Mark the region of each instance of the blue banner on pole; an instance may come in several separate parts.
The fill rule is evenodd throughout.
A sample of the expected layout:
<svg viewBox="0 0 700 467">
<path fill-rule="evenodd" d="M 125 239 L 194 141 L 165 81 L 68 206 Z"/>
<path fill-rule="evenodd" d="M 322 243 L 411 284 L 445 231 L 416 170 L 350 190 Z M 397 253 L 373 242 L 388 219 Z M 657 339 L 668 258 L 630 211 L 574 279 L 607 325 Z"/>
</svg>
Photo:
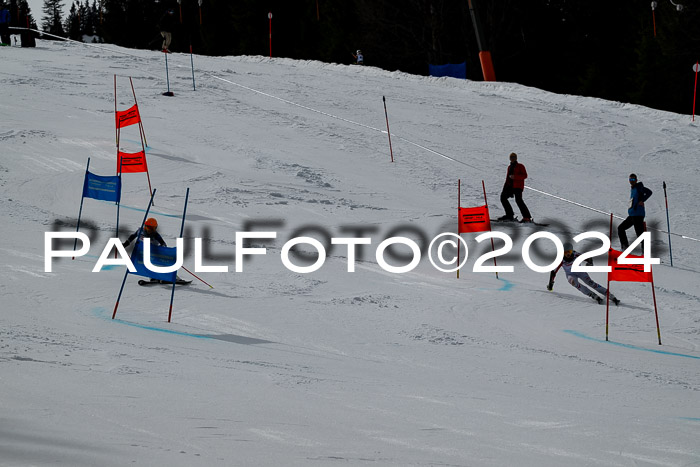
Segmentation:
<svg viewBox="0 0 700 467">
<path fill-rule="evenodd" d="M 466 79 L 466 62 L 457 64 L 435 65 L 429 65 L 429 75 L 433 77 L 451 77 L 463 79 Z"/>
<path fill-rule="evenodd" d="M 177 270 L 169 273 L 160 273 L 152 271 L 145 266 L 143 255 L 143 241 L 138 241 L 131 256 L 131 260 L 136 270 L 133 274 L 161 280 L 171 282 L 176 281 Z M 150 249 L 150 260 L 152 265 L 158 267 L 166 267 L 171 266 L 176 263 L 177 257 L 177 248 L 160 246 L 151 244 Z M 151 241 L 147 239 L 144 241 Z"/>
<path fill-rule="evenodd" d="M 121 178 L 118 176 L 102 176 L 96 175 L 86 170 L 86 173 L 83 190 L 83 197 L 86 197 L 101 200 L 119 203 L 120 201 L 121 189 Z"/>
</svg>

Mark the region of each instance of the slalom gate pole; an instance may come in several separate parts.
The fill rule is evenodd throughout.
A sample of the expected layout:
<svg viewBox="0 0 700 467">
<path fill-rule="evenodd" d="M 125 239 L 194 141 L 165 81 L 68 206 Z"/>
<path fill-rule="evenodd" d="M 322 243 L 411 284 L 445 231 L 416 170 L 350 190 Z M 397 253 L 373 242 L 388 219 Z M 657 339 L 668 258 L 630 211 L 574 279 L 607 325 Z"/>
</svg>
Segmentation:
<svg viewBox="0 0 700 467">
<path fill-rule="evenodd" d="M 164 52 L 165 58 L 166 77 L 167 87 L 167 92 L 162 95 L 169 96 L 173 96 L 173 94 L 170 90 L 169 83 L 169 76 L 167 52 Z"/>
<path fill-rule="evenodd" d="M 668 205 L 667 192 L 666 190 L 667 186 L 665 181 L 664 180 L 663 185 L 665 202 L 666 208 L 667 220 L 668 236 L 669 246 L 670 264 L 672 268 L 673 266 L 673 261 L 671 241 L 671 235 L 670 222 Z"/>
<path fill-rule="evenodd" d="M 122 180 L 122 176 L 121 172 L 122 168 L 122 162 L 119 156 L 119 152 L 118 150 L 119 168 L 118 174 L 119 180 L 119 187 L 120 185 L 119 194 L 119 201 L 117 201 L 117 211 L 116 230 L 115 237 L 119 237 L 119 224 L 120 206 L 121 192 Z M 115 249 L 115 260 L 118 256 L 118 252 Z"/>
<path fill-rule="evenodd" d="M 84 198 L 84 191 L 85 181 L 87 180 L 88 172 L 89 168 L 90 158 L 88 157 L 83 189 L 83 191 L 81 191 L 81 201 L 80 203 L 79 214 L 77 222 L 76 233 L 79 232 L 80 223 L 83 206 Z M 74 240 L 74 244 L 73 248 L 74 252 L 77 246 L 77 236 Z M 76 259 L 73 255 L 72 260 Z"/>
<path fill-rule="evenodd" d="M 606 336 L 605 340 L 608 341 L 609 323 L 609 299 L 610 279 L 609 277 L 611 272 L 607 272 L 607 288 L 606 299 L 607 297 L 606 304 L 606 315 L 605 336 Z M 609 238 L 612 238 L 613 219 L 613 215 L 611 212 L 610 217 L 610 231 Z M 609 264 L 610 250 L 613 248 L 610 248 L 608 254 L 608 262 Z"/>
<path fill-rule="evenodd" d="M 489 228 L 490 226 L 490 214 L 488 208 L 487 195 L 486 197 L 485 184 L 483 179 L 482 181 L 482 186 L 487 214 L 489 217 Z M 495 247 L 493 237 L 491 239 L 492 251 L 495 251 Z M 494 266 L 497 267 L 497 263 L 495 255 L 493 259 L 494 261 Z M 499 278 L 497 270 L 495 274 L 497 279 Z"/>
<path fill-rule="evenodd" d="M 458 179 L 458 222 L 457 235 L 461 237 L 460 231 L 461 213 L 461 179 Z M 457 257 L 458 265 L 459 267 L 460 257 L 460 249 L 461 241 L 456 242 L 458 246 Z M 459 273 L 460 271 L 458 267 L 457 272 L 457 277 L 459 280 Z"/>
<path fill-rule="evenodd" d="M 389 127 L 388 116 L 385 96 L 383 96 L 383 100 L 385 113 L 385 117 L 386 121 L 388 138 L 390 150 L 391 160 L 391 162 L 394 162 L 392 145 Z"/>
<path fill-rule="evenodd" d="M 193 48 L 191 44 L 190 45 L 190 49 L 191 63 L 192 73 L 193 87 L 193 91 L 196 91 L 195 78 L 193 60 Z"/>
<path fill-rule="evenodd" d="M 144 141 L 147 148 L 148 144 L 146 138 L 145 131 L 143 127 L 142 120 L 140 116 L 140 110 L 139 112 L 139 126 L 141 134 L 141 135 L 143 139 L 142 145 Z M 135 104 L 138 111 L 138 104 L 134 89 L 132 77 L 129 77 Z"/>
<path fill-rule="evenodd" d="M 187 188 L 186 193 L 185 201 L 183 210 L 183 214 L 182 218 L 181 227 L 179 238 L 182 238 L 184 230 L 184 226 L 187 206 L 189 194 L 189 188 Z M 174 293 L 176 285 L 177 279 L 177 274 L 173 281 L 171 295 L 169 310 L 168 319 L 168 323 L 172 322 L 171 321 L 172 309 L 174 297 Z"/>
<path fill-rule="evenodd" d="M 659 345 L 662 345 L 660 332 L 660 328 L 658 315 L 656 299 L 655 294 L 655 288 L 653 278 L 653 272 L 652 275 L 652 282 L 651 280 L 652 288 L 652 292 L 654 307 L 656 323 L 657 328 L 658 342 Z"/>
<path fill-rule="evenodd" d="M 115 319 L 116 314 L 119 303 L 125 284 L 130 269 L 126 268 L 125 274 L 123 279 L 116 303 L 113 312 L 112 319 Z M 143 218 L 141 224 L 140 229 L 142 229 L 148 216 L 153 200 L 156 190 L 154 190 Z M 133 250 L 132 253 L 133 256 Z M 137 241 L 138 243 L 138 238 Z"/>
<path fill-rule="evenodd" d="M 695 119 L 695 107 L 696 101 L 697 87 L 697 83 L 698 73 L 700 70 L 700 62 L 696 62 L 696 64 L 694 68 L 695 70 L 695 83 L 694 87 L 693 108 L 693 113 L 692 120 L 694 123 Z"/>
<path fill-rule="evenodd" d="M 117 149 L 119 146 L 119 127 L 117 113 L 117 88 L 116 86 L 117 76 L 118 75 L 114 74 L 114 98 L 115 120 L 115 133 L 116 143 Z"/>
<path fill-rule="evenodd" d="M 203 283 L 213 289 L 214 287 L 190 271 L 185 267 L 183 265 L 182 268 L 183 269 L 191 275 L 196 278 Z"/>
</svg>

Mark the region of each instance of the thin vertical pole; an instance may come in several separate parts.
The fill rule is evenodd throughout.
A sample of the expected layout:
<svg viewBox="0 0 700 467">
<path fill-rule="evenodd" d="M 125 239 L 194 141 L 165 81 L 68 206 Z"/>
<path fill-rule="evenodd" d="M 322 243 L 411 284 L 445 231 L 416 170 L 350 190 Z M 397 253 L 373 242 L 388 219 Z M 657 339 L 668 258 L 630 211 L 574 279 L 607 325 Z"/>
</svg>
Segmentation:
<svg viewBox="0 0 700 467">
<path fill-rule="evenodd" d="M 191 43 L 190 45 L 191 65 L 192 70 L 193 90 L 194 91 L 196 91 L 195 76 L 194 72 L 193 57 L 193 48 Z"/>
<path fill-rule="evenodd" d="M 694 123 L 695 109 L 696 99 L 697 85 L 698 71 L 700 71 L 700 62 L 696 62 L 696 64 L 694 68 L 696 73 L 695 74 L 694 96 L 693 101 L 693 115 L 692 120 Z"/>
<path fill-rule="evenodd" d="M 655 294 L 655 288 L 653 278 L 653 270 L 652 272 L 652 292 L 654 307 L 656 323 L 657 328 L 658 342 L 659 345 L 662 345 L 660 332 L 660 328 L 658 315 L 656 299 Z"/>
<path fill-rule="evenodd" d="M 609 325 L 609 301 L 610 279 L 610 271 L 607 274 L 607 282 L 606 305 L 606 330 L 605 328 L 606 341 L 608 341 Z M 610 219 L 610 229 L 609 238 L 612 238 L 613 219 L 613 215 L 611 212 Z M 610 261 L 610 252 L 612 248 L 610 248 L 608 254 L 608 264 Z"/>
<path fill-rule="evenodd" d="M 87 181 L 89 167 L 90 159 L 88 157 L 86 170 L 84 180 L 83 190 L 81 192 L 81 201 L 79 210 L 79 214 L 77 222 L 76 233 L 79 232 L 80 223 L 83 205 L 84 199 L 84 188 Z M 73 250 L 75 251 L 77 244 L 77 236 L 74 240 L 74 245 Z M 74 261 L 75 256 L 71 257 Z"/>
<path fill-rule="evenodd" d="M 485 188 L 485 184 L 483 179 L 482 182 L 482 187 L 483 191 L 486 210 L 489 217 L 489 228 L 490 226 L 490 216 Z M 493 237 L 491 237 L 492 252 L 496 250 L 495 249 Z M 494 259 L 494 265 L 496 268 L 497 264 L 496 257 L 494 256 L 493 261 Z M 498 272 L 496 272 L 496 277 L 498 280 Z"/>
<path fill-rule="evenodd" d="M 112 319 L 114 319 L 116 315 L 119 303 L 129 271 L 130 270 L 126 268 L 125 274 L 123 279 L 116 303 L 113 312 Z M 144 229 L 143 228 L 145 221 L 148 216 L 153 201 L 153 197 L 156 191 L 155 189 L 149 202 L 149 204 L 145 212 L 144 217 L 141 224 L 140 229 Z M 137 249 L 135 247 L 134 251 Z M 132 253 L 133 256 L 133 250 Z"/>
<path fill-rule="evenodd" d="M 673 266 L 673 261 L 671 241 L 671 234 L 670 223 L 668 203 L 667 194 L 667 186 L 665 180 L 663 183 L 663 187 L 665 200 L 667 219 L 668 236 L 669 248 L 670 262 L 672 268 Z"/>
<path fill-rule="evenodd" d="M 458 218 L 457 235 L 461 237 L 460 229 L 461 217 L 461 179 L 458 179 Z M 460 271 L 459 269 L 460 259 L 461 241 L 458 241 L 457 244 L 458 245 L 457 252 L 457 261 L 458 263 L 457 276 L 458 280 Z"/>
<path fill-rule="evenodd" d="M 270 12 L 268 13 L 269 23 L 269 53 L 270 59 L 272 56 L 272 48 L 271 44 L 272 38 L 272 34 L 271 30 L 272 30 L 271 26 L 272 12 Z"/>
<path fill-rule="evenodd" d="M 117 149 L 119 146 L 119 133 L 118 135 L 119 125 L 117 111 L 117 90 L 116 86 L 117 76 L 118 75 L 114 74 L 114 98 L 115 120 L 115 133 L 116 143 Z"/>
<path fill-rule="evenodd" d="M 148 144 L 146 138 L 145 131 L 143 127 L 142 120 L 140 117 L 140 110 L 139 113 L 139 125 L 142 137 L 145 143 L 145 146 L 148 147 Z M 133 81 L 131 77 L 129 77 L 130 81 L 135 104 L 138 110 L 138 104 L 133 84 Z M 167 53 L 166 55 L 166 62 L 167 60 Z"/>
<path fill-rule="evenodd" d="M 387 109 L 385 96 L 383 96 L 383 99 L 385 114 L 389 144 L 390 148 L 391 162 L 394 162 L 392 145 L 391 141 L 390 132 L 389 126 Z"/>
<path fill-rule="evenodd" d="M 182 238 L 184 230 L 184 226 L 187 206 L 189 194 L 189 188 L 187 188 L 185 202 L 183 210 L 183 214 L 182 218 L 180 234 L 178 238 Z M 171 321 L 172 309 L 174 297 L 174 293 L 176 285 L 177 279 L 177 273 L 174 281 L 173 279 L 170 304 L 168 318 L 168 323 L 172 322 Z"/>
<path fill-rule="evenodd" d="M 169 54 L 165 53 L 164 52 L 165 57 L 166 75 L 167 88 L 167 92 L 170 93 L 169 82 L 168 60 L 167 55 Z"/>
</svg>

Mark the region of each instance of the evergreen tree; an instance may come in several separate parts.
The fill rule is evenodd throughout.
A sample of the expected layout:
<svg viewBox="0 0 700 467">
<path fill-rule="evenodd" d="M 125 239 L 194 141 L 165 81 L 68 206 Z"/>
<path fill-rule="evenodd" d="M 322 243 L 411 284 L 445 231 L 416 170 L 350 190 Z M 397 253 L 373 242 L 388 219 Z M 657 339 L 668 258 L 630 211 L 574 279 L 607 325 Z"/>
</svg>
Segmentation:
<svg viewBox="0 0 700 467">
<path fill-rule="evenodd" d="M 43 12 L 44 14 L 42 25 L 43 31 L 58 36 L 65 37 L 65 34 L 62 23 L 63 7 L 62 0 L 44 0 Z"/>
<path fill-rule="evenodd" d="M 76 3 L 73 2 L 70 10 L 65 22 L 65 26 L 64 27 L 67 34 L 70 39 L 82 41 L 82 31 L 80 19 L 79 8 L 76 7 Z"/>
</svg>

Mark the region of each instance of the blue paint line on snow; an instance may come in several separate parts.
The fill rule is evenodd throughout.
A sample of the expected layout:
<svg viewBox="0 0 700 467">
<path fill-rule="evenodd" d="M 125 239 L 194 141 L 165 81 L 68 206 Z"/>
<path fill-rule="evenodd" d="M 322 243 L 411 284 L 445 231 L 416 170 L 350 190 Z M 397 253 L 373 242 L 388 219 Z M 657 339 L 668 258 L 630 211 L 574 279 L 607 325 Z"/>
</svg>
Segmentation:
<svg viewBox="0 0 700 467">
<path fill-rule="evenodd" d="M 660 350 L 651 349 L 628 344 L 621 343 L 612 341 L 607 341 L 589 336 L 586 335 L 578 331 L 572 330 L 565 330 L 563 331 L 574 336 L 601 343 L 614 345 L 634 350 L 639 350 L 644 351 L 671 356 L 675 356 L 700 360 L 700 356 L 696 356 L 692 355 L 679 353 Z"/>
<path fill-rule="evenodd" d="M 504 282 L 503 286 L 499 289 L 497 290 L 502 291 L 508 291 L 514 287 L 514 283 L 505 279 L 503 279 L 499 278 L 500 281 Z"/>
<path fill-rule="evenodd" d="M 503 282 L 503 284 L 500 288 L 496 289 L 492 288 L 479 288 L 479 290 L 494 291 L 509 291 L 513 288 L 515 284 L 512 282 L 505 279 L 499 278 L 497 279 L 502 282 Z"/>
<path fill-rule="evenodd" d="M 677 417 L 682 420 L 691 421 L 700 422 L 700 417 Z"/>
<path fill-rule="evenodd" d="M 134 327 L 146 330 L 160 332 L 174 335 L 197 338 L 200 339 L 211 339 L 211 337 L 207 335 L 194 334 L 162 328 L 134 323 L 123 320 L 117 318 L 113 319 L 105 314 L 106 310 L 102 307 L 97 307 L 93 309 L 93 314 L 98 317 L 109 321 Z"/>
</svg>

